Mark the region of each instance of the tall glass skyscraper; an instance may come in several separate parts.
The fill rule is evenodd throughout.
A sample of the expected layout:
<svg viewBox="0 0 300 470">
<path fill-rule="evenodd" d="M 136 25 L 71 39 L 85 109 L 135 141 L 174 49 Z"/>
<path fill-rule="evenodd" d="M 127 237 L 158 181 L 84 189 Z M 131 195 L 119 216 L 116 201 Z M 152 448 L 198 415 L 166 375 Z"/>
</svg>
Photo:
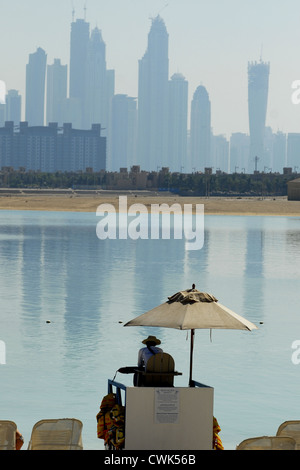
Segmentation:
<svg viewBox="0 0 300 470">
<path fill-rule="evenodd" d="M 105 111 L 106 109 L 105 101 L 106 81 L 106 46 L 102 38 L 101 32 L 97 27 L 92 31 L 88 46 L 87 55 L 87 65 L 86 88 L 86 119 L 89 125 L 93 123 L 101 123 L 105 128 L 107 125 L 107 119 Z"/>
<path fill-rule="evenodd" d="M 8 90 L 6 97 L 6 121 L 13 121 L 17 126 L 21 121 L 21 96 L 18 91 L 13 89 L 14 90 Z"/>
<path fill-rule="evenodd" d="M 118 94 L 113 97 L 112 102 L 111 136 L 111 147 L 107 165 L 109 171 L 120 171 L 120 168 L 127 168 L 129 169 L 136 164 L 136 150 L 135 146 L 136 142 L 136 130 L 137 108 L 136 99 L 123 94 Z"/>
<path fill-rule="evenodd" d="M 250 141 L 250 151 L 248 172 L 252 173 L 256 166 L 255 161 L 260 158 L 263 165 L 264 156 L 264 141 L 266 121 L 269 82 L 270 64 L 261 61 L 259 62 L 252 62 L 248 64 L 248 103 L 249 119 Z"/>
<path fill-rule="evenodd" d="M 107 70 L 106 59 L 106 46 L 103 40 L 101 31 L 97 27 L 92 31 L 88 46 L 87 57 L 85 112 L 85 127 L 88 128 L 93 124 L 97 123 L 107 130 L 110 122 L 110 113 L 111 101 L 114 93 L 115 85 L 115 80 L 114 71 Z"/>
<path fill-rule="evenodd" d="M 47 107 L 46 122 L 47 126 L 50 122 L 57 122 L 59 126 L 63 126 L 64 116 L 64 109 L 65 103 L 67 96 L 67 65 L 62 65 L 60 59 L 54 59 L 53 65 L 47 65 Z"/>
<path fill-rule="evenodd" d="M 71 27 L 70 59 L 69 93 L 70 100 L 75 104 L 77 104 L 81 117 L 81 123 L 82 129 L 84 124 L 84 115 L 85 107 L 84 105 L 86 89 L 86 81 L 87 59 L 89 40 L 90 37 L 89 32 L 89 24 L 83 19 L 77 19 L 76 22 L 72 22 Z"/>
<path fill-rule="evenodd" d="M 167 125 L 168 103 L 168 77 L 169 73 L 168 42 L 169 38 L 165 24 L 162 17 L 158 16 L 152 19 L 152 25 L 148 37 L 148 47 L 143 57 L 139 62 L 138 108 L 138 159 L 142 170 L 156 170 L 167 165 Z"/>
<path fill-rule="evenodd" d="M 188 82 L 182 74 L 176 72 L 171 78 L 169 82 L 168 127 L 168 160 L 167 165 L 172 172 L 179 172 L 184 169 L 187 171 L 187 137 L 188 115 Z"/>
<path fill-rule="evenodd" d="M 45 52 L 42 48 L 38 48 L 36 52 L 29 55 L 29 61 L 26 67 L 26 105 L 25 118 L 30 126 L 44 126 L 44 112 L 45 90 L 46 68 L 47 56 Z"/>
<path fill-rule="evenodd" d="M 208 93 L 205 87 L 201 85 L 195 91 L 191 105 L 190 141 L 191 155 L 191 171 L 204 171 L 204 169 L 212 166 L 211 157 L 211 105 Z"/>
</svg>

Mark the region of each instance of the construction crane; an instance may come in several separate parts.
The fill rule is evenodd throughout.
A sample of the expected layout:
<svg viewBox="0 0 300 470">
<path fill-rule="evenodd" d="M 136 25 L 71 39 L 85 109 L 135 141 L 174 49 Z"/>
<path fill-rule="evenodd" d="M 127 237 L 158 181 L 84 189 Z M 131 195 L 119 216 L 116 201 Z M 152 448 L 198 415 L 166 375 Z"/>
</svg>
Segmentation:
<svg viewBox="0 0 300 470">
<path fill-rule="evenodd" d="M 162 9 L 158 12 L 158 15 L 160 15 L 164 9 L 166 9 L 169 5 L 167 2 Z"/>
<path fill-rule="evenodd" d="M 75 16 L 75 9 L 73 0 L 71 1 L 72 9 L 72 21 L 74 24 Z"/>
<path fill-rule="evenodd" d="M 149 19 L 153 20 L 153 19 L 158 17 L 162 12 L 163 10 L 169 6 L 169 5 L 167 2 L 162 9 L 158 12 L 156 16 L 149 16 Z"/>
<path fill-rule="evenodd" d="M 75 17 L 75 9 L 73 0 L 71 1 L 72 11 L 72 23 L 74 23 Z"/>
</svg>

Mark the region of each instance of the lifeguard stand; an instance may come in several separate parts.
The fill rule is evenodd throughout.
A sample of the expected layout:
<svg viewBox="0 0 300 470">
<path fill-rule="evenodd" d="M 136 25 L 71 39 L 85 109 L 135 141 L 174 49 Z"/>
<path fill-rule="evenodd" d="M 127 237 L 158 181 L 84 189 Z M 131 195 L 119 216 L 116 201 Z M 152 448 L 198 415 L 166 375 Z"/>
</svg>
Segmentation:
<svg viewBox="0 0 300 470">
<path fill-rule="evenodd" d="M 214 392 L 213 388 L 192 380 L 191 387 L 154 387 L 150 386 L 140 387 L 128 387 L 118 382 L 108 380 L 108 393 L 115 393 L 119 404 L 125 405 L 125 450 L 211 450 L 213 441 L 213 398 Z"/>
</svg>

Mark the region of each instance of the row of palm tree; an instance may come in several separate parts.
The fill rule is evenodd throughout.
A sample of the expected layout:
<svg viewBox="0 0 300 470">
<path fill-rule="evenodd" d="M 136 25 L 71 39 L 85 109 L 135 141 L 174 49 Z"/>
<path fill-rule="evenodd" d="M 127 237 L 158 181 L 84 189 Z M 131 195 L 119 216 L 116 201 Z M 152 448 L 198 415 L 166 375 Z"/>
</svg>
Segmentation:
<svg viewBox="0 0 300 470">
<path fill-rule="evenodd" d="M 194 173 L 188 174 L 180 173 L 160 172 L 155 175 L 150 172 L 143 187 L 139 187 L 132 173 L 128 172 L 127 179 L 124 186 L 124 174 L 122 178 L 122 189 L 152 189 L 167 190 L 181 194 L 190 194 L 202 196 L 225 195 L 287 195 L 287 183 L 298 175 L 290 175 L 268 173 L 248 174 L 241 173 L 227 174 L 212 174 Z M 18 171 L 12 169 L 0 172 L 0 187 L 5 188 L 55 188 L 118 189 L 118 174 L 114 173 L 113 179 L 110 172 L 58 172 L 50 173 Z"/>
</svg>

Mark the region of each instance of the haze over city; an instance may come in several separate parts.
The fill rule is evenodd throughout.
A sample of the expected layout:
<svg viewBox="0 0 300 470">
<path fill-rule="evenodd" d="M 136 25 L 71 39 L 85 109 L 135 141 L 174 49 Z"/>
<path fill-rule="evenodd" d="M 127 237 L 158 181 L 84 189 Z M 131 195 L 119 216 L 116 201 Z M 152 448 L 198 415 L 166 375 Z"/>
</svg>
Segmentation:
<svg viewBox="0 0 300 470">
<path fill-rule="evenodd" d="M 293 81 L 300 79 L 300 62 L 298 58 L 300 4 L 295 0 L 280 1 L 276 0 L 251 1 L 245 0 L 214 0 L 210 1 L 188 0 L 112 0 L 105 2 L 94 0 L 54 0 L 50 2 L 42 0 L 11 0 L 7 3 L 2 0 L 0 24 L 2 42 L 0 78 L 6 82 L 7 89 L 18 89 L 23 98 L 22 114 L 24 118 L 25 72 L 29 54 L 41 47 L 47 52 L 47 64 L 52 64 L 55 58 L 60 58 L 63 65 L 70 62 L 70 32 L 73 10 L 76 18 L 86 18 L 92 28 L 99 26 L 105 43 L 107 67 L 115 70 L 115 92 L 137 97 L 138 89 L 138 62 L 145 53 L 152 18 L 160 14 L 165 22 L 169 37 L 169 68 L 170 76 L 179 71 L 189 83 L 189 104 L 197 87 L 201 84 L 207 88 L 211 103 L 211 123 L 214 134 L 224 134 L 229 138 L 232 132 L 249 132 L 248 112 L 247 67 L 248 61 L 263 60 L 270 63 L 269 95 L 266 125 L 275 131 L 300 132 L 300 105 L 293 104 L 291 100 Z"/>
</svg>

